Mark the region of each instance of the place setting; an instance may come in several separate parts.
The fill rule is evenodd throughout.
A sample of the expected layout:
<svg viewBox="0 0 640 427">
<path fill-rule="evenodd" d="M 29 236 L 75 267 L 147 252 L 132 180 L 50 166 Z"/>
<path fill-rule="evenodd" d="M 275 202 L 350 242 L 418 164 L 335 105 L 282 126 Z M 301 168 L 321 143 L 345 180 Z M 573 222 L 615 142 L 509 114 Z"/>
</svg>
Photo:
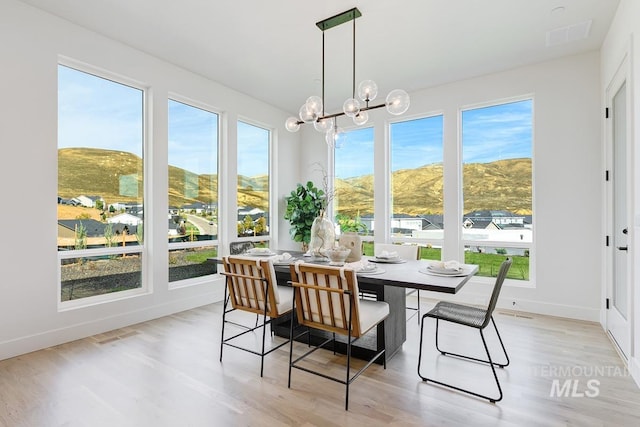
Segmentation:
<svg viewBox="0 0 640 427">
<path fill-rule="evenodd" d="M 464 269 L 464 265 L 454 260 L 450 261 L 434 261 L 429 263 L 426 267 L 419 269 L 419 272 L 426 274 L 437 276 L 452 277 L 458 277 L 465 276 L 469 273 Z"/>
<path fill-rule="evenodd" d="M 261 257 L 269 258 L 273 263 L 275 265 L 286 265 L 290 264 L 296 260 L 290 253 L 286 252 L 279 254 L 273 251 L 269 248 L 251 248 L 245 252 L 245 255 Z"/>
<path fill-rule="evenodd" d="M 397 252 L 393 251 L 382 251 L 369 261 L 376 263 L 384 263 L 395 264 L 404 263 L 408 261 L 400 257 Z"/>
<path fill-rule="evenodd" d="M 385 272 L 385 270 L 381 268 L 377 265 L 373 263 L 371 263 L 367 260 L 362 260 L 354 262 L 346 263 L 345 262 L 344 266 L 355 270 L 357 275 L 372 275 L 381 274 Z"/>
</svg>

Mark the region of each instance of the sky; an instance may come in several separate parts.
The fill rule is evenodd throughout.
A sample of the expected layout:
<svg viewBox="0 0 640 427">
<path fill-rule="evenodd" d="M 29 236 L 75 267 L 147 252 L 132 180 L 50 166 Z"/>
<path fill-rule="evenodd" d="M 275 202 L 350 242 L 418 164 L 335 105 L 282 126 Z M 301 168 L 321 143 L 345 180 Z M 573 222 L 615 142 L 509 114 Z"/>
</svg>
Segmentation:
<svg viewBox="0 0 640 427">
<path fill-rule="evenodd" d="M 462 111 L 463 163 L 485 163 L 498 160 L 518 158 L 532 158 L 532 100 L 527 100 Z M 443 161 L 443 115 L 392 123 L 390 133 L 391 171 L 415 168 Z M 344 179 L 373 173 L 373 127 L 349 131 L 345 142 L 342 147 L 335 150 L 336 168 L 336 176 Z"/>
<path fill-rule="evenodd" d="M 130 152 L 142 157 L 143 119 L 143 91 L 59 65 L 59 118 L 58 147 L 88 147 Z M 532 100 L 516 102 L 462 111 L 463 163 L 482 163 L 511 158 L 530 158 L 532 154 Z M 218 132 L 218 114 L 170 100 L 169 105 L 169 164 L 198 174 L 217 173 L 217 152 L 215 148 Z M 434 116 L 393 123 L 390 130 L 392 171 L 418 167 L 443 161 L 443 116 Z M 349 178 L 373 173 L 373 127 L 365 127 L 349 131 L 344 145 L 335 151 L 337 178 Z M 267 174 L 269 166 L 268 148 L 270 140 L 269 130 L 238 121 L 238 173 L 249 177 Z"/>
</svg>

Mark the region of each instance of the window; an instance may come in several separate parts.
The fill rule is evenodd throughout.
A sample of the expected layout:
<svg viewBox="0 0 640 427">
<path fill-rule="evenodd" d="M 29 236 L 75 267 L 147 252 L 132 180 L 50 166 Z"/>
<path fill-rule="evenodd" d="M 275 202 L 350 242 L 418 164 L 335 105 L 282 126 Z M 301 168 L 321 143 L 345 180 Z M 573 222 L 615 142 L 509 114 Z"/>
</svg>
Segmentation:
<svg viewBox="0 0 640 427">
<path fill-rule="evenodd" d="M 185 103 L 169 99 L 168 104 L 168 194 L 169 282 L 173 282 L 212 274 L 216 270 L 207 259 L 217 256 L 218 213 L 218 114 Z"/>
<path fill-rule="evenodd" d="M 144 90 L 63 65 L 58 65 L 58 253 L 61 271 L 60 301 L 67 301 L 98 296 L 104 294 L 118 293 L 142 287 L 142 263 L 144 230 L 143 203 L 144 177 L 143 173 L 144 121 Z"/>
<path fill-rule="evenodd" d="M 237 232 L 238 237 L 245 237 L 256 241 L 255 237 L 269 235 L 269 208 L 270 186 L 269 168 L 270 162 L 270 131 L 244 122 L 238 122 L 237 137 L 238 141 L 237 146 L 238 169 L 237 186 L 237 201 L 238 209 Z"/>
<path fill-rule="evenodd" d="M 462 221 L 465 262 L 480 264 L 480 275 L 495 276 L 500 263 L 507 255 L 513 257 L 514 262 L 508 276 L 512 279 L 529 280 L 529 257 L 533 239 L 532 171 L 533 103 L 531 98 L 519 101 L 470 109 L 462 111 L 463 214 Z"/>
<path fill-rule="evenodd" d="M 393 123 L 390 125 L 391 201 L 391 240 L 419 242 L 422 246 L 420 252 L 421 257 L 429 259 L 440 259 L 444 228 L 443 215 L 444 200 L 443 187 L 443 115 L 438 115 L 413 120 Z"/>
<path fill-rule="evenodd" d="M 373 180 L 374 164 L 374 128 L 363 128 L 346 132 L 346 141 L 341 147 L 334 150 L 335 177 L 334 181 L 335 195 L 333 199 L 333 206 L 335 214 L 335 222 L 338 227 L 338 234 L 345 232 L 356 232 L 362 235 L 373 235 L 374 229 L 373 219 L 374 207 L 374 184 Z"/>
</svg>

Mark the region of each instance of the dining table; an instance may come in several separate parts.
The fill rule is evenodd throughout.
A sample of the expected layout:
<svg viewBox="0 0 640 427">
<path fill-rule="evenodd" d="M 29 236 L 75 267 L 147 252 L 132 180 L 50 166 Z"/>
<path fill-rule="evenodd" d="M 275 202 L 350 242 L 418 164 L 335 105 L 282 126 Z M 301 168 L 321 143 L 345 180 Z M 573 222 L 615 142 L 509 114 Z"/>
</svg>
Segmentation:
<svg viewBox="0 0 640 427">
<path fill-rule="evenodd" d="M 443 262 L 421 259 L 421 260 L 387 259 L 365 256 L 358 261 L 344 264 L 346 268 L 356 269 L 359 289 L 364 296 L 389 303 L 390 313 L 387 319 L 352 345 L 352 356 L 365 359 L 385 348 L 385 359 L 388 360 L 401 350 L 407 334 L 406 319 L 406 288 L 450 294 L 456 294 L 478 271 L 478 266 L 471 264 L 457 264 L 459 271 L 453 272 L 447 269 L 441 270 L 435 267 L 442 267 Z M 253 253 L 246 253 L 242 256 L 252 256 L 272 259 L 277 280 L 279 286 L 290 286 L 290 265 L 299 261 L 324 265 L 330 265 L 328 258 L 308 256 L 301 252 L 259 250 Z M 272 330 L 277 336 L 289 337 L 291 316 L 283 316 L 272 323 Z M 321 342 L 326 338 L 325 334 L 315 330 L 311 342 Z M 336 352 L 346 352 L 346 343 L 337 342 Z"/>
</svg>

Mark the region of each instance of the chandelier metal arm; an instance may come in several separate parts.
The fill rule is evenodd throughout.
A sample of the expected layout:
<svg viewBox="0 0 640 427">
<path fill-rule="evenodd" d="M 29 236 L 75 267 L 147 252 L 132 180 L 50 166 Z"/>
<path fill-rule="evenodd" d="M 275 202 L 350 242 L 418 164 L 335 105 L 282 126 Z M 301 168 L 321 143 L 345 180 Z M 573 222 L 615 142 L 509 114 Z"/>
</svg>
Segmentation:
<svg viewBox="0 0 640 427">
<path fill-rule="evenodd" d="M 347 115 L 342 111 L 339 112 L 331 114 L 326 114 L 322 116 L 317 117 L 316 121 L 324 120 L 342 116 Z M 384 107 L 388 104 L 385 103 L 384 103 L 372 106 L 368 106 L 360 108 L 360 111 L 365 111 L 372 110 Z M 304 124 L 305 122 L 301 120 L 299 120 L 295 123 L 300 124 Z"/>
</svg>

